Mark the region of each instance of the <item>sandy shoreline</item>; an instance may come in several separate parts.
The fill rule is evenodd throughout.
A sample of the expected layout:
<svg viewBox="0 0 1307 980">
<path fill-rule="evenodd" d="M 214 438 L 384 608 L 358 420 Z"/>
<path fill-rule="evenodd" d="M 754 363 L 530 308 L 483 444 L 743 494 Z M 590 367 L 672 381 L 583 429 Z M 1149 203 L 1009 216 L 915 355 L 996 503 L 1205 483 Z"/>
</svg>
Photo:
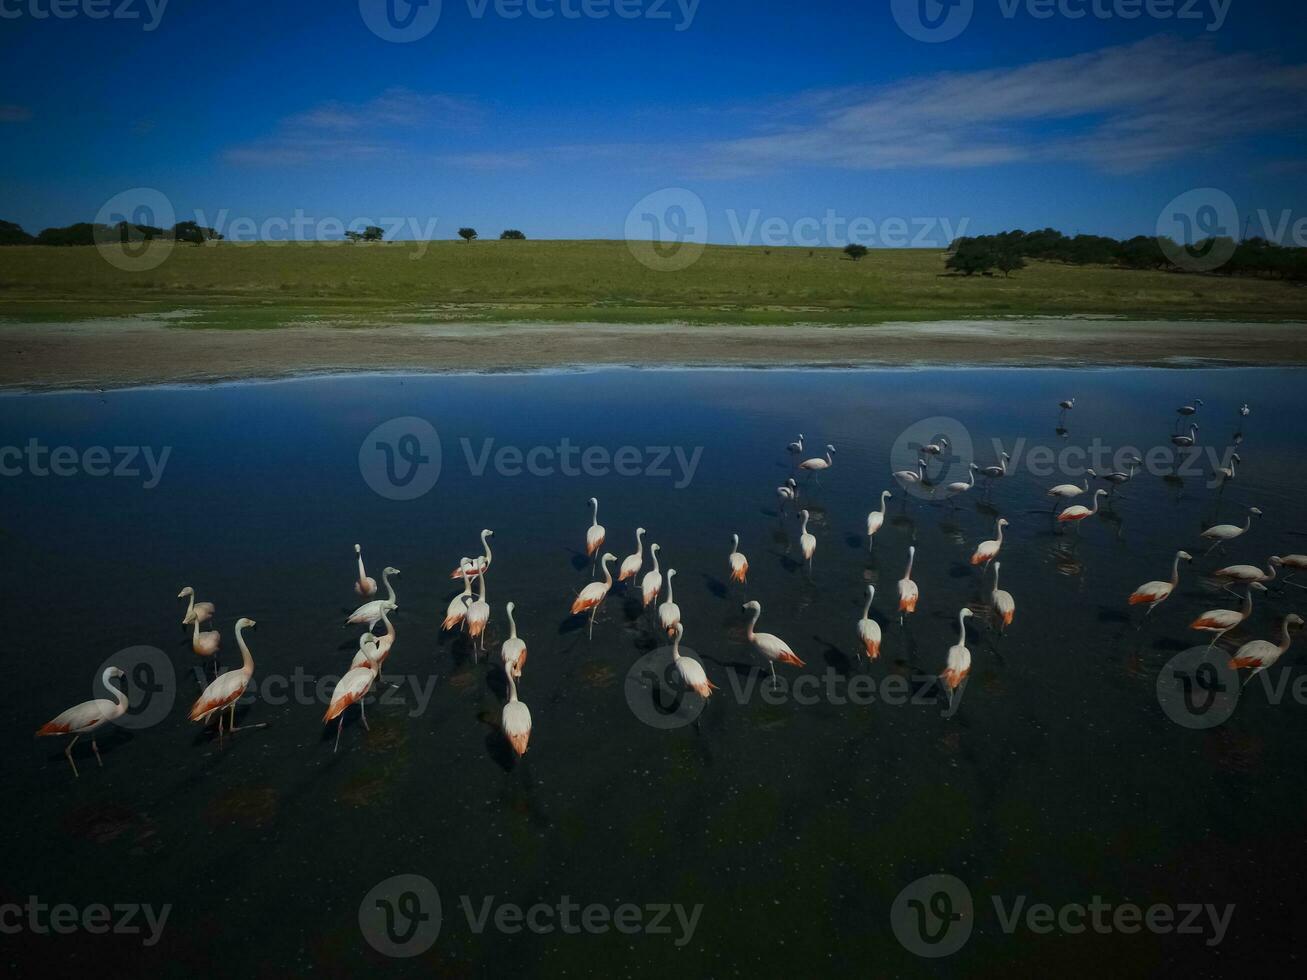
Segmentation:
<svg viewBox="0 0 1307 980">
<path fill-rule="evenodd" d="M 692 366 L 1027 365 L 1032 366 L 1191 365 L 1307 365 L 1307 324 L 1132 321 L 1086 318 L 889 323 L 863 327 L 797 326 L 717 326 L 512 323 L 395 324 L 382 327 L 297 327 L 243 330 L 178 328 L 161 320 L 131 319 L 70 323 L 0 324 L 0 388 L 102 388 L 164 383 L 197 383 L 349 371 L 458 372 L 609 366 Z"/>
</svg>

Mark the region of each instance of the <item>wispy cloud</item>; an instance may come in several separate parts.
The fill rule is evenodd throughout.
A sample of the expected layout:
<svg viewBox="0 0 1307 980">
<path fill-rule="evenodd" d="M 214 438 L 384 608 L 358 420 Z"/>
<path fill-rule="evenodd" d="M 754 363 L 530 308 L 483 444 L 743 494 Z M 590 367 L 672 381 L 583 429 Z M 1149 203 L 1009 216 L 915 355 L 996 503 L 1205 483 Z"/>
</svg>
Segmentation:
<svg viewBox="0 0 1307 980">
<path fill-rule="evenodd" d="M 420 93 L 396 87 L 364 103 L 327 102 L 284 118 L 273 136 L 226 149 L 223 159 L 232 164 L 259 166 L 299 165 L 309 163 L 381 159 L 404 153 L 414 138 L 428 137 L 443 130 L 467 127 L 476 121 L 481 112 L 471 100 L 442 94 Z"/>
<path fill-rule="evenodd" d="M 1138 171 L 1193 153 L 1215 151 L 1245 137 L 1300 124 L 1307 116 L 1307 65 L 1282 66 L 1248 53 L 1222 54 L 1207 42 L 1158 39 L 1010 68 L 934 74 L 872 89 L 812 93 L 776 109 L 783 122 L 770 132 L 715 142 L 702 148 L 705 171 L 742 172 L 797 165 L 874 169 L 910 167 L 977 167 L 1025 160 L 1084 159 L 1108 171 Z"/>
<path fill-rule="evenodd" d="M 32 113 L 30 109 L 24 106 L 12 104 L 0 104 L 0 123 L 18 123 L 27 121 L 32 118 Z"/>
</svg>

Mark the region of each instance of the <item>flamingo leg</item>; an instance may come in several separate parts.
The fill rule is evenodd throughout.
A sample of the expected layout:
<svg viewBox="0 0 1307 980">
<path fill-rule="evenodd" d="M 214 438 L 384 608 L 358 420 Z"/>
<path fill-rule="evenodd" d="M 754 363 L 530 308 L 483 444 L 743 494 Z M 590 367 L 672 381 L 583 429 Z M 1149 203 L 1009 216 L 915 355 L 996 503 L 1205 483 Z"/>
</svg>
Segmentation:
<svg viewBox="0 0 1307 980">
<path fill-rule="evenodd" d="M 370 732 L 370 728 L 367 722 L 366 715 L 366 703 L 365 699 L 360 699 L 361 718 L 365 730 Z"/>
<path fill-rule="evenodd" d="M 589 618 L 588 639 L 592 639 L 594 622 L 598 607 L 597 602 L 591 609 L 591 613 Z"/>
<path fill-rule="evenodd" d="M 769 667 L 771 671 L 773 685 L 773 689 L 777 686 L 778 680 L 774 668 L 774 663 L 769 660 Z"/>
<path fill-rule="evenodd" d="M 333 750 L 333 755 L 338 751 L 343 723 L 343 712 L 338 721 L 338 729 Z"/>
<path fill-rule="evenodd" d="M 92 736 L 91 743 L 99 767 L 103 769 L 103 764 L 96 739 Z"/>
<path fill-rule="evenodd" d="M 80 737 L 80 735 L 76 735 L 68 744 L 64 753 L 77 778 L 80 775 L 72 756 L 72 751 L 74 746 Z"/>
</svg>

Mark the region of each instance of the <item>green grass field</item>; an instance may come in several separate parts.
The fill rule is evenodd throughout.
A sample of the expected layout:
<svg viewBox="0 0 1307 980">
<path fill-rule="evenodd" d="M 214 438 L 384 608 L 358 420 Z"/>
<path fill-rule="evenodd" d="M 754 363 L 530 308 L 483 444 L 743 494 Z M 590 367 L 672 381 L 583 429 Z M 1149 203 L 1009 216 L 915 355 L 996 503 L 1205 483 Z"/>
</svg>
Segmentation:
<svg viewBox="0 0 1307 980">
<path fill-rule="evenodd" d="M 942 251 L 877 250 L 855 263 L 833 249 L 712 246 L 683 271 L 656 271 L 639 264 L 622 241 L 391 242 L 385 245 L 228 243 L 175 246 L 157 268 L 139 272 L 120 271 L 94 248 L 0 247 L 0 317 L 13 321 L 59 321 L 189 311 L 173 321 L 179 326 L 258 328 L 323 321 L 348 325 L 412 322 L 537 320 L 630 323 L 663 322 L 763 324 L 867 324 L 887 321 L 1087 314 L 1153 319 L 1292 320 L 1307 319 L 1307 288 L 1282 282 L 1036 263 L 1008 278 L 946 276 Z"/>
</svg>

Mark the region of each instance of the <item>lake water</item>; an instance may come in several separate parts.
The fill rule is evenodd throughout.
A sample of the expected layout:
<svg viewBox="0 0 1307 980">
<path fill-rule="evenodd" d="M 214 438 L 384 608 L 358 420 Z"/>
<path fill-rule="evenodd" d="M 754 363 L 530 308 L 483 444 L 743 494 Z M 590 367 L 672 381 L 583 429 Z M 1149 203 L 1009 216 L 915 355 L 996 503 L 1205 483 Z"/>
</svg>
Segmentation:
<svg viewBox="0 0 1307 980">
<path fill-rule="evenodd" d="M 197 972 L 220 960 L 232 976 L 351 975 L 380 966 L 419 975 L 903 975 L 1064 970 L 1070 955 L 1123 975 L 1283 966 L 1300 922 L 1307 705 L 1294 696 L 1301 645 L 1230 703 L 1188 719 L 1157 692 L 1167 661 L 1209 638 L 1185 628 L 1202 610 L 1239 604 L 1204 572 L 1306 549 L 1304 370 L 923 370 L 824 371 L 609 371 L 528 375 L 316 378 L 271 383 L 0 396 L 0 530 L 6 693 L 0 711 L 6 765 L 0 903 L 171 907 L 156 943 L 144 932 L 46 934 L 31 925 L 4 937 L 0 960 L 17 970 Z M 568 605 L 592 575 L 583 549 L 592 495 L 618 560 L 633 551 L 637 524 L 661 547 L 692 649 L 719 690 L 705 706 L 657 680 L 668 651 L 635 600 L 615 586 L 590 639 Z M 534 720 L 529 752 L 517 762 L 498 728 L 505 683 L 461 636 L 439 632 L 459 556 L 480 554 L 479 529 L 492 528 L 490 662 L 497 662 L 509 599 L 530 653 L 519 691 Z M 355 541 L 374 576 L 395 565 L 398 637 L 384 673 L 399 688 L 368 707 L 369 732 L 350 710 L 337 754 L 319 690 L 347 667 L 362 627 L 341 627 L 352 607 Z M 243 730 L 222 745 L 185 716 L 201 685 L 176 593 L 186 584 L 216 605 L 225 668 L 239 664 L 233 622 L 249 616 L 257 693 L 239 709 Z M 37 726 L 90 694 L 106 662 L 127 667 L 135 706 L 124 727 L 101 733 L 102 769 L 82 740 L 75 779 L 56 739 L 32 739 Z M 1081 449 L 1151 461 L 1099 514 L 1070 529 L 1053 523 L 1045 488 L 1080 476 Z M 1010 451 L 1009 476 L 949 499 L 904 493 L 889 471 L 912 466 L 920 441 L 951 435 L 954 480 Z M 834 467 L 799 480 L 818 548 L 810 570 L 798 554 L 798 522 L 774 494 L 793 468 L 785 447 L 802 430 L 810 455 L 833 443 Z M 1038 932 L 1025 910 L 1047 902 L 1068 926 L 1096 898 L 1109 908 L 1167 906 L 1187 929 L 1133 928 L 1128 912 L 1111 928 Z M 1001 582 L 1017 601 L 1015 623 L 1000 637 L 987 616 L 989 581 L 967 558 L 1006 516 Z M 784 637 L 808 666 L 780 666 L 778 690 L 744 641 L 746 598 L 762 602 L 761 629 Z M 1307 610 L 1307 593 L 1275 582 L 1226 645 L 1275 635 L 1285 613 Z M 1179 407 L 1198 398 L 1200 464 L 1177 480 L 1165 462 Z M 951 706 L 935 685 L 965 605 L 973 674 Z M 1124 600 L 1143 581 L 1167 578 L 1177 548 L 1194 553 L 1175 594 L 1145 621 Z M 957 940 L 928 918 L 919 949 L 894 929 L 924 908 L 971 931 L 949 958 L 923 958 Z M 869 582 L 885 638 L 878 662 L 862 658 L 854 631 Z M 1207 559 L 1199 531 L 1213 522 L 1241 523 L 1251 505 L 1265 511 L 1247 534 Z M 912 544 L 921 603 L 901 627 L 893 594 Z M 953 875 L 971 898 L 932 886 L 914 906 L 909 886 L 926 875 Z M 884 488 L 895 493 L 870 551 L 864 521 Z M 746 587 L 728 583 L 732 532 L 751 563 Z M 1208 455 L 1224 466 L 1238 430 L 1236 479 L 1217 487 Z M 1220 928 L 1187 906 L 1234 907 Z"/>
</svg>

